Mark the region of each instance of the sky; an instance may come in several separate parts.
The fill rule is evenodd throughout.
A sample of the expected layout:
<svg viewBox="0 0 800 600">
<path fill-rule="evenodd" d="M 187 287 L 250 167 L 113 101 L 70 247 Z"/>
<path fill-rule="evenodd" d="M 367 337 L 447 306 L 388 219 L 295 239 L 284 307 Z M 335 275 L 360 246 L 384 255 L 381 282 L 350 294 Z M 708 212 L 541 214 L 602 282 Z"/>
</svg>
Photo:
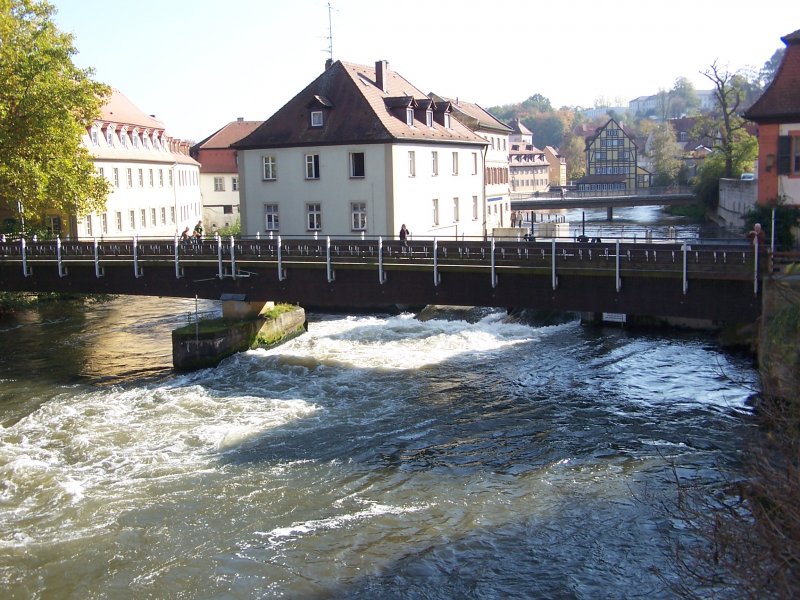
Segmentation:
<svg viewBox="0 0 800 600">
<path fill-rule="evenodd" d="M 726 0 L 563 0 L 558 3 L 526 0 L 434 0 L 426 3 L 377 0 L 50 0 L 57 10 L 55 21 L 60 30 L 74 35 L 76 66 L 94 69 L 94 78 L 121 91 L 143 112 L 156 115 L 171 136 L 198 142 L 235 119 L 266 120 L 322 72 L 332 49 L 332 59 L 372 66 L 380 59 L 421 90 L 476 103 L 486 108 L 521 102 L 537 93 L 548 98 L 553 106 L 593 106 L 598 98 L 629 100 L 671 89 L 677 77 L 687 77 L 697 89 L 711 89 L 711 82 L 701 74 L 714 62 L 729 70 L 760 69 L 783 44 L 780 38 L 800 28 L 800 9 L 788 9 L 793 0 Z"/>
</svg>

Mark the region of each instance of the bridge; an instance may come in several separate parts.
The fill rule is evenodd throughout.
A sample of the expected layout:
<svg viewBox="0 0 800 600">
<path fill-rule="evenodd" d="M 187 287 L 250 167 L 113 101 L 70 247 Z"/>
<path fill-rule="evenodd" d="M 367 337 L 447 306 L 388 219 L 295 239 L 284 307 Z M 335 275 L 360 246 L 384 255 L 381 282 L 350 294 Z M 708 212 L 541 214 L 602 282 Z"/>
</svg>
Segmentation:
<svg viewBox="0 0 800 600">
<path fill-rule="evenodd" d="M 214 239 L 185 244 L 172 239 L 146 239 L 78 241 L 0 242 L 0 280 L 4 291 L 122 294 L 219 299 L 226 295 L 253 301 L 286 302 L 320 310 L 338 308 L 362 309 L 434 304 L 479 306 L 708 319 L 719 322 L 747 322 L 756 320 L 761 310 L 761 277 L 767 270 L 767 252 L 742 243 L 703 241 L 652 240 L 647 243 L 618 240 L 592 244 L 563 239 L 533 241 L 487 240 L 413 240 L 407 247 L 397 240 L 341 238 Z"/>
<path fill-rule="evenodd" d="M 640 188 L 633 193 L 629 190 L 601 191 L 571 191 L 562 196 L 560 192 L 547 192 L 531 197 L 512 197 L 511 204 L 512 210 L 551 210 L 584 208 L 588 209 L 597 208 L 606 208 L 608 221 L 613 219 L 613 208 L 641 206 L 673 206 L 691 204 L 695 202 L 696 198 L 691 187 L 687 186 L 670 186 L 668 187 L 656 187 Z"/>
</svg>

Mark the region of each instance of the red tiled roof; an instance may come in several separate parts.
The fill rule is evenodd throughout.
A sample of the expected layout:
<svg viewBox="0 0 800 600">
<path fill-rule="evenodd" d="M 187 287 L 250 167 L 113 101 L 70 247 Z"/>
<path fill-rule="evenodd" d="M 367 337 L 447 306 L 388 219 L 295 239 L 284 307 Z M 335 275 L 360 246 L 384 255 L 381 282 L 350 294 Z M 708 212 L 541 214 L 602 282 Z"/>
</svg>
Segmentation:
<svg viewBox="0 0 800 600">
<path fill-rule="evenodd" d="M 437 118 L 445 110 L 449 110 L 449 103 L 436 103 L 433 127 L 428 127 L 418 116 L 412 128 L 405 123 L 405 106 L 417 107 L 431 101 L 426 95 L 397 73 L 385 67 L 382 90 L 377 83 L 376 68 L 337 61 L 248 136 L 232 145 L 239 149 L 343 144 L 348 143 L 387 143 L 399 141 L 408 141 L 475 144 L 483 146 L 488 143 L 455 119 L 451 119 L 451 128 L 445 128 Z M 324 110 L 323 127 L 310 127 L 309 107 Z M 398 99 L 402 108 L 391 110 Z M 330 107 L 320 102 L 319 97 L 324 98 Z"/>
<path fill-rule="evenodd" d="M 455 117 L 459 118 L 459 113 L 476 122 L 478 129 L 485 129 L 494 130 L 505 134 L 509 133 L 513 130 L 489 112 L 477 104 L 461 100 L 444 97 L 432 93 L 428 95 L 436 102 L 450 102 Z"/>
<path fill-rule="evenodd" d="M 262 121 L 246 121 L 237 119 L 224 126 L 203 140 L 194 145 L 192 150 L 195 151 L 202 149 L 219 149 L 228 148 L 233 144 L 248 135 L 264 122 Z"/>
<path fill-rule="evenodd" d="M 123 94 L 119 90 L 113 89 L 111 94 L 101 109 L 101 120 L 107 121 L 124 125 L 136 126 L 151 129 L 164 130 L 165 127 L 163 123 L 152 116 L 146 114 L 138 108 Z"/>
<path fill-rule="evenodd" d="M 784 55 L 773 80 L 759 98 L 744 114 L 745 118 L 758 123 L 794 121 L 800 119 L 800 29 L 780 39 L 787 45 Z"/>
</svg>

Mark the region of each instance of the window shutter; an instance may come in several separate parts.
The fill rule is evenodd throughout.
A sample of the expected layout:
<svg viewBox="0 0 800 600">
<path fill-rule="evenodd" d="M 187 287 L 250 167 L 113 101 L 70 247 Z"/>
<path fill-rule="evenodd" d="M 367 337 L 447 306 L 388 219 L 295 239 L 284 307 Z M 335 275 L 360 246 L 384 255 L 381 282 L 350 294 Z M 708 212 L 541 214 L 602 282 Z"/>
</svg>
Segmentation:
<svg viewBox="0 0 800 600">
<path fill-rule="evenodd" d="M 790 174 L 791 160 L 791 136 L 779 136 L 778 141 L 777 171 L 778 175 L 786 175 Z"/>
</svg>

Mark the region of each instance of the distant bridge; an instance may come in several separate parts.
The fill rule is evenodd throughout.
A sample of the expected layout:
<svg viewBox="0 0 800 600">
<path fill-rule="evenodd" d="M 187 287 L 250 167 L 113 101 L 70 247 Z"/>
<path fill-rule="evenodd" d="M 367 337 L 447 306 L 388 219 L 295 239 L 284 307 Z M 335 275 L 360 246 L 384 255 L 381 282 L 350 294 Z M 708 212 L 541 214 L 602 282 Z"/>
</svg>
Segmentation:
<svg viewBox="0 0 800 600">
<path fill-rule="evenodd" d="M 528 197 L 522 197 L 512 195 L 511 210 L 551 210 L 585 208 L 607 208 L 609 221 L 613 216 L 613 208 L 641 206 L 671 206 L 691 204 L 697 201 L 691 186 L 669 186 L 640 188 L 634 191 L 629 190 L 609 191 L 571 191 L 562 196 L 560 192 L 548 192 Z"/>
<path fill-rule="evenodd" d="M 219 299 L 224 295 L 235 295 L 250 300 L 296 303 L 309 308 L 378 308 L 440 304 L 695 318 L 735 322 L 754 321 L 761 312 L 761 279 L 766 267 L 766 253 L 744 243 L 656 240 L 648 243 L 621 241 L 590 244 L 558 239 L 543 241 L 464 240 L 456 241 L 415 240 L 405 247 L 397 240 L 282 238 L 206 240 L 196 244 L 181 244 L 174 240 L 150 239 L 26 243 L 22 241 L 0 243 L 0 280 L 3 290 L 16 291 L 146 295 Z"/>
</svg>

